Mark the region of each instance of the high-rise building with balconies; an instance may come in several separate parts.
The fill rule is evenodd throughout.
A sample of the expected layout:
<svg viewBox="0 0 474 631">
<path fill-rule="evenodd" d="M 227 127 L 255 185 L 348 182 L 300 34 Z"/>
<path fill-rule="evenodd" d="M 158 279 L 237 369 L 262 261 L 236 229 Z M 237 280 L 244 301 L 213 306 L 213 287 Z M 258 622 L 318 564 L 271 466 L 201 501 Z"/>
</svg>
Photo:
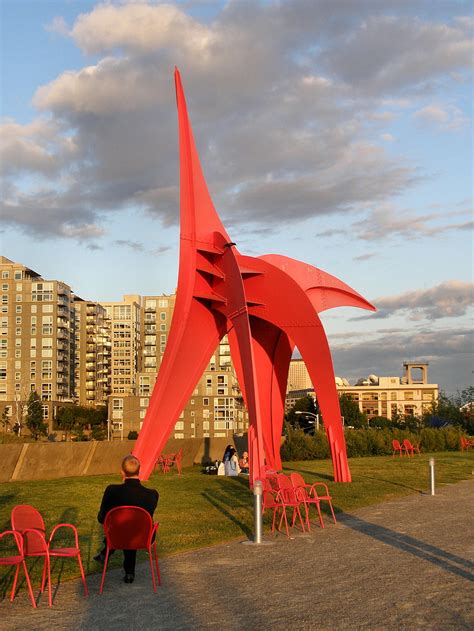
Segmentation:
<svg viewBox="0 0 474 631">
<path fill-rule="evenodd" d="M 105 308 L 98 303 L 83 300 L 75 295 L 74 301 L 75 313 L 75 394 L 77 402 L 81 405 L 89 406 L 106 405 L 110 389 L 111 342 L 110 337 L 110 329 Z"/>
<path fill-rule="evenodd" d="M 72 400 L 74 393 L 74 354 L 75 350 L 73 293 L 66 283 L 56 280 L 45 280 L 36 272 L 21 264 L 2 256 L 0 260 L 1 293 L 0 348 L 0 400 L 12 420 L 11 424 L 22 423 L 30 391 L 36 391 L 43 402 L 43 413 L 51 428 L 55 408 L 58 403 Z"/>
</svg>

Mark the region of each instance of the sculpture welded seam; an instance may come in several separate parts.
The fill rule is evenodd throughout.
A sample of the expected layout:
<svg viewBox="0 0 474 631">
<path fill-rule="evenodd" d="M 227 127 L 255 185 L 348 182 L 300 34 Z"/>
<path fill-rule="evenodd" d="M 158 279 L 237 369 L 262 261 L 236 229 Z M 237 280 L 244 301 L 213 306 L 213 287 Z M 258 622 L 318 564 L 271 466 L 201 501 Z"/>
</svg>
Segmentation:
<svg viewBox="0 0 474 631">
<path fill-rule="evenodd" d="M 180 254 L 178 283 L 174 313 L 166 348 L 149 405 L 134 451 L 141 462 L 141 477 L 147 480 L 168 438 L 220 340 L 227 334 L 237 375 L 249 416 L 249 432 L 250 484 L 264 475 L 263 467 L 281 468 L 280 445 L 288 371 L 293 349 L 297 346 L 305 362 L 317 395 L 330 448 L 335 482 L 351 482 L 330 349 L 318 313 L 337 306 L 353 306 L 375 311 L 375 307 L 342 281 L 313 266 L 279 255 L 252 257 L 241 254 L 227 233 L 213 205 L 202 171 L 194 141 L 179 71 L 175 69 L 175 76 L 179 129 L 180 165 Z"/>
</svg>

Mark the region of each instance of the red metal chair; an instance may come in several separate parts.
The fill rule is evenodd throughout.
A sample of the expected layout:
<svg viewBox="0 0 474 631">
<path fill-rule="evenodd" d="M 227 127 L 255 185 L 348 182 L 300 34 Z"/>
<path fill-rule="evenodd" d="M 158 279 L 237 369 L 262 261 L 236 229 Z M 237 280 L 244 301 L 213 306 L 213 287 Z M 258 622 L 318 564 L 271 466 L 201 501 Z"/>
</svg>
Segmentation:
<svg viewBox="0 0 474 631">
<path fill-rule="evenodd" d="M 33 593 L 31 583 L 26 564 L 22 536 L 19 532 L 12 530 L 8 530 L 0 533 L 0 539 L 7 536 L 13 537 L 17 549 L 17 553 L 9 556 L 0 556 L 0 566 L 16 566 L 16 570 L 14 576 L 13 585 L 10 599 L 11 603 L 14 600 L 20 568 L 21 565 L 24 571 L 28 589 L 30 599 L 33 607 L 36 608 L 36 604 Z"/>
<path fill-rule="evenodd" d="M 23 535 L 25 557 L 44 557 L 43 573 L 41 587 L 41 592 L 44 591 L 46 577 L 48 584 L 48 596 L 49 606 L 52 606 L 51 579 L 51 568 L 50 557 L 77 558 L 84 588 L 85 595 L 88 596 L 88 590 L 80 552 L 78 532 L 74 524 L 60 523 L 53 528 L 47 541 L 44 521 L 39 511 L 30 505 L 18 505 L 13 508 L 11 515 L 12 528 Z M 61 529 L 71 529 L 74 536 L 74 545 L 70 547 L 53 547 L 53 540 L 56 534 Z"/>
<path fill-rule="evenodd" d="M 392 448 L 393 450 L 392 457 L 394 456 L 396 452 L 398 452 L 400 457 L 403 455 L 403 451 L 404 451 L 403 447 L 397 439 L 393 439 L 395 440 L 392 440 Z"/>
<path fill-rule="evenodd" d="M 156 548 L 156 534 L 160 524 L 154 523 L 149 513 L 143 508 L 132 506 L 121 506 L 111 510 L 107 513 L 104 523 L 104 532 L 106 540 L 106 554 L 99 594 L 102 594 L 108 562 L 110 550 L 147 550 L 149 558 L 154 592 L 156 593 L 156 583 L 152 559 L 154 558 L 157 573 L 158 585 L 161 585 L 161 579 Z"/>
<path fill-rule="evenodd" d="M 309 527 L 309 521 L 307 507 L 301 492 L 293 486 L 290 479 L 284 474 L 277 474 L 276 478 L 282 498 L 286 507 L 293 508 L 292 522 L 291 526 L 294 527 L 298 516 L 303 531 L 304 533 L 305 529 L 300 509 L 303 505 L 305 512 L 305 521 Z"/>
<path fill-rule="evenodd" d="M 275 524 L 277 516 L 279 510 L 281 510 L 281 515 L 277 530 L 280 532 L 283 521 L 285 522 L 285 528 L 287 537 L 289 538 L 289 529 L 286 511 L 286 505 L 281 492 L 266 488 L 263 492 L 263 503 L 264 509 L 267 508 L 273 510 L 272 525 L 271 531 L 275 532 Z"/>
<path fill-rule="evenodd" d="M 467 450 L 471 447 L 474 447 L 474 439 L 467 436 L 461 436 L 460 439 L 460 443 L 461 451 Z"/>
<path fill-rule="evenodd" d="M 305 500 L 309 504 L 314 504 L 317 510 L 321 527 L 324 528 L 324 524 L 320 508 L 321 501 L 324 501 L 328 503 L 335 524 L 337 522 L 332 503 L 332 497 L 329 492 L 328 486 L 322 482 L 317 482 L 312 484 L 306 483 L 302 475 L 296 472 L 290 474 L 291 483 L 296 487 L 300 488 Z M 318 492 L 318 488 L 323 490 L 323 492 Z"/>
<path fill-rule="evenodd" d="M 418 445 L 413 445 L 408 439 L 404 439 L 403 442 L 403 448 L 408 456 L 414 456 L 414 455 L 415 450 L 420 456 L 420 450 Z"/>
</svg>

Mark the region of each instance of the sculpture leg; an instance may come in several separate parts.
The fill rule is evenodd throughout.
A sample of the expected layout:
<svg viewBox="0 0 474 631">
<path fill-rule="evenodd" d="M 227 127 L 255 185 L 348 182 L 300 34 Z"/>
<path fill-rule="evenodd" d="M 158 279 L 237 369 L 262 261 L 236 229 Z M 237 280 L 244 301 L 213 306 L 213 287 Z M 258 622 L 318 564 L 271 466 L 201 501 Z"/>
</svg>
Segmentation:
<svg viewBox="0 0 474 631">
<path fill-rule="evenodd" d="M 321 325 L 309 327 L 287 327 L 287 332 L 298 347 L 304 360 L 317 395 L 331 452 L 334 474 L 334 480 L 338 482 L 351 482 L 351 477 L 347 461 L 347 457 L 338 396 L 335 381 L 332 360 L 325 333 Z M 313 350 L 317 348 L 317 355 Z"/>
<path fill-rule="evenodd" d="M 211 355 L 225 332 L 225 319 L 219 313 L 211 313 L 208 308 L 197 300 L 193 300 L 187 317 L 186 326 L 181 327 L 179 339 L 170 340 L 171 344 L 167 347 L 143 425 L 133 452 L 141 462 L 140 477 L 147 480 L 153 470 L 154 465 L 179 417 L 204 371 Z"/>
</svg>

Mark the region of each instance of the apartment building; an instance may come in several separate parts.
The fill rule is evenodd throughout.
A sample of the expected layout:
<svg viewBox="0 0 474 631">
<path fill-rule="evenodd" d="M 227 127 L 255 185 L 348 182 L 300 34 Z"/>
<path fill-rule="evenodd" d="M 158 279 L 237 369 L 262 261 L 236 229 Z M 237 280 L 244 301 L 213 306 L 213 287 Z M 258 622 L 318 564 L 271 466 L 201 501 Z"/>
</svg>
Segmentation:
<svg viewBox="0 0 474 631">
<path fill-rule="evenodd" d="M 408 362 L 403 365 L 404 373 L 402 377 L 395 376 L 381 377 L 374 375 L 370 375 L 357 381 L 356 385 L 350 385 L 346 379 L 338 377 L 335 378 L 338 395 L 345 394 L 358 403 L 360 411 L 366 414 L 368 419 L 380 416 L 391 419 L 397 415 L 410 416 L 420 416 L 426 411 L 430 409 L 434 401 L 438 400 L 439 392 L 438 384 L 429 384 L 428 379 L 428 362 Z M 300 398 L 307 395 L 316 397 L 315 389 L 311 386 L 305 389 L 291 390 L 286 393 L 285 408 L 287 412 L 296 402 Z"/>
<path fill-rule="evenodd" d="M 228 340 L 224 338 L 212 356 L 206 370 L 200 380 L 175 426 L 173 436 L 177 438 L 206 437 L 230 437 L 235 433 L 242 434 L 248 428 L 248 418 L 231 361 Z M 109 400 L 110 433 L 113 438 L 126 438 L 130 431 L 140 432 L 168 339 L 176 297 L 175 295 L 158 295 L 141 297 L 141 355 L 140 362 L 141 370 L 136 373 L 136 392 L 122 393 L 112 388 L 112 394 Z"/>
<path fill-rule="evenodd" d="M 110 373 L 111 357 L 110 322 L 108 322 L 106 309 L 98 303 L 84 300 L 75 295 L 74 299 L 75 321 L 75 398 L 79 405 L 87 406 L 106 405 L 111 389 L 111 377 Z"/>
<path fill-rule="evenodd" d="M 73 294 L 69 285 L 57 280 L 45 280 L 36 272 L 1 255 L 0 260 L 1 295 L 0 338 L 0 403 L 11 419 L 10 424 L 22 423 L 26 408 L 26 402 L 31 391 L 37 391 L 43 403 L 43 414 L 51 429 L 53 417 L 58 404 L 65 401 L 71 401 L 74 394 L 75 326 Z"/>
<path fill-rule="evenodd" d="M 290 361 L 287 384 L 287 393 L 291 391 L 300 391 L 313 388 L 310 376 L 303 359 L 297 358 Z"/>
<path fill-rule="evenodd" d="M 100 302 L 106 313 L 106 322 L 109 330 L 111 354 L 110 371 L 110 388 L 112 393 L 134 395 L 136 391 L 137 377 L 141 367 L 141 339 L 142 329 L 141 306 L 141 297 L 137 295 L 125 295 L 122 301 L 116 302 Z"/>
<path fill-rule="evenodd" d="M 344 393 L 359 403 L 359 409 L 366 414 L 369 419 L 377 416 L 381 416 L 391 419 L 397 415 L 412 416 L 420 416 L 426 411 L 430 409 L 434 401 L 438 400 L 439 392 L 438 384 L 429 384 L 428 379 L 428 362 L 407 362 L 403 365 L 404 373 L 402 377 L 391 376 L 387 377 L 380 377 L 373 375 L 358 381 L 355 386 L 346 385 L 338 387 L 339 394 Z"/>
</svg>

